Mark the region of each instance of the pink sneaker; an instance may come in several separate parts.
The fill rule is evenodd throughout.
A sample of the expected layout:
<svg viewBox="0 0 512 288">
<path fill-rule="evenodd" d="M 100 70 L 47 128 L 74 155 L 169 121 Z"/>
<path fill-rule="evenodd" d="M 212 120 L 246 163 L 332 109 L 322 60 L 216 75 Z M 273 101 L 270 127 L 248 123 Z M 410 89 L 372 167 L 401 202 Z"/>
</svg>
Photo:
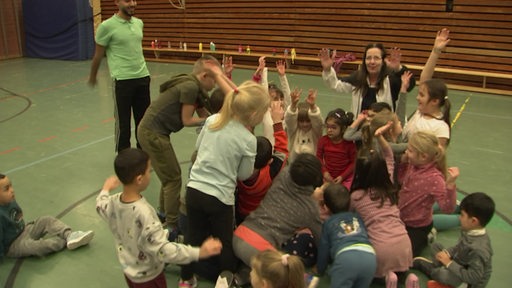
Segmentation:
<svg viewBox="0 0 512 288">
<path fill-rule="evenodd" d="M 189 280 L 183 281 L 185 280 L 180 279 L 179 282 L 178 287 L 183 288 L 196 288 L 198 284 L 197 281 L 198 280 L 194 277 Z"/>
<path fill-rule="evenodd" d="M 413 273 L 411 273 L 407 276 L 406 280 L 405 285 L 406 288 L 420 288 L 419 284 L 419 280 L 417 276 Z"/>
<path fill-rule="evenodd" d="M 386 288 L 395 288 L 397 287 L 397 283 L 398 279 L 396 274 L 392 271 L 389 271 L 386 276 L 385 278 Z"/>
</svg>

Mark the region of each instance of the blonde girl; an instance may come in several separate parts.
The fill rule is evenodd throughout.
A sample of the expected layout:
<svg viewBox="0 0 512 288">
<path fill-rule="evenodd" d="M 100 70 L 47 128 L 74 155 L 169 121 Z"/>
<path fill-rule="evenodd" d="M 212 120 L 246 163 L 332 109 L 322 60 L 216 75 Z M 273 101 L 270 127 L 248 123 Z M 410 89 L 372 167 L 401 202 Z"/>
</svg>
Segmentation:
<svg viewBox="0 0 512 288">
<path fill-rule="evenodd" d="M 256 151 L 256 137 L 250 132 L 254 126 L 260 123 L 269 106 L 270 98 L 264 88 L 252 81 L 247 81 L 236 87 L 227 94 L 220 112 L 208 118 L 198 138 L 196 145 L 198 151 L 197 158 L 191 170 L 186 192 L 186 206 L 188 215 L 188 230 L 185 236 L 185 244 L 201 243 L 211 235 L 220 239 L 224 248 L 220 254 L 219 272 L 225 270 L 234 271 L 236 262 L 232 247 L 233 228 L 234 219 L 233 212 L 235 199 L 234 195 L 237 179 L 244 180 L 251 176 L 254 166 Z M 179 287 L 195 287 L 194 269 L 193 265 L 182 266 Z M 216 79 L 225 77 L 220 69 L 215 69 L 211 76 Z"/>
<path fill-rule="evenodd" d="M 446 164 L 445 152 L 439 142 L 438 138 L 432 133 L 419 131 L 412 135 L 409 140 L 407 149 L 402 157 L 402 162 L 399 167 L 398 172 L 398 180 L 401 185 L 398 206 L 400 210 L 400 216 L 405 224 L 412 245 L 414 257 L 419 256 L 421 252 L 428 244 L 428 235 L 433 226 L 433 215 L 432 206 L 437 202 L 442 212 L 447 213 L 452 213 L 456 205 L 456 192 L 455 181 L 459 174 L 458 168 L 454 167 L 447 169 Z"/>
<path fill-rule="evenodd" d="M 253 288 L 301 288 L 305 287 L 304 275 L 305 271 L 302 261 L 299 257 L 282 253 L 275 250 L 266 250 L 259 253 L 252 258 L 251 265 L 251 284 Z"/>
</svg>

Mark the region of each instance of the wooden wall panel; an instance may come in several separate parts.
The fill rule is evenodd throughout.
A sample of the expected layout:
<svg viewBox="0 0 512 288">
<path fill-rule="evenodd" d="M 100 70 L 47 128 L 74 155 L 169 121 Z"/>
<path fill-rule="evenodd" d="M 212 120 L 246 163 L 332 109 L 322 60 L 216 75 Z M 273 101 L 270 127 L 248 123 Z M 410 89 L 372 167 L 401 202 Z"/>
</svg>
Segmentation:
<svg viewBox="0 0 512 288">
<path fill-rule="evenodd" d="M 453 12 L 446 12 L 446 0 L 351 0 L 347 1 L 333 0 L 307 0 L 287 1 L 261 0 L 257 1 L 247 0 L 228 1 L 224 0 L 186 0 L 186 9 L 177 9 L 171 6 L 170 1 L 176 4 L 178 0 L 145 0 L 137 2 L 137 16 L 145 22 L 144 45 L 149 48 L 152 40 L 157 39 L 165 44 L 169 41 L 174 48 L 180 41 L 187 42 L 189 49 L 196 49 L 201 41 L 205 47 L 212 40 L 218 49 L 236 52 L 239 44 L 250 45 L 252 52 L 271 53 L 274 48 L 280 53 L 285 49 L 295 48 L 299 56 L 315 57 L 322 46 L 353 53 L 360 60 L 365 46 L 371 42 L 381 42 L 387 47 L 401 47 L 404 64 L 423 65 L 428 57 L 436 31 L 447 26 L 451 31 L 452 41 L 447 52 L 442 56 L 438 66 L 442 67 L 511 74 L 512 68 L 512 1 L 462 0 L 453 1 Z M 109 17 L 118 10 L 112 0 L 101 0 L 103 20 Z M 453 78 L 454 83 L 464 82 L 464 79 Z M 307 69 L 321 69 L 317 67 L 301 67 Z"/>
<path fill-rule="evenodd" d="M 22 21 L 21 0 L 1 0 L 0 5 L 0 59 L 5 59 L 21 57 L 23 52 L 22 45 Z"/>
</svg>

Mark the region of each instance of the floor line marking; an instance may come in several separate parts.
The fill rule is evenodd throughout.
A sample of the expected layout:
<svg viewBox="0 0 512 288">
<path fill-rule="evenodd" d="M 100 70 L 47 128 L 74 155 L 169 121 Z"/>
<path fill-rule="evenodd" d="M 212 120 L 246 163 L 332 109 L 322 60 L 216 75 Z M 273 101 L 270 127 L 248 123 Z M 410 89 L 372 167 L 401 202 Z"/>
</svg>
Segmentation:
<svg viewBox="0 0 512 288">
<path fill-rule="evenodd" d="M 452 129 L 455 124 L 457 120 L 458 120 L 462 113 L 465 109 L 466 105 L 469 101 L 470 97 L 468 96 L 461 107 L 457 113 L 450 126 Z"/>
<path fill-rule="evenodd" d="M 95 144 L 105 141 L 105 140 L 113 138 L 114 136 L 112 135 L 84 144 L 76 147 L 56 154 L 46 157 L 40 159 L 30 163 L 14 168 L 5 172 L 7 175 L 12 173 L 13 172 L 30 167 L 49 160 L 56 158 L 61 156 L 81 149 L 86 148 Z"/>
</svg>

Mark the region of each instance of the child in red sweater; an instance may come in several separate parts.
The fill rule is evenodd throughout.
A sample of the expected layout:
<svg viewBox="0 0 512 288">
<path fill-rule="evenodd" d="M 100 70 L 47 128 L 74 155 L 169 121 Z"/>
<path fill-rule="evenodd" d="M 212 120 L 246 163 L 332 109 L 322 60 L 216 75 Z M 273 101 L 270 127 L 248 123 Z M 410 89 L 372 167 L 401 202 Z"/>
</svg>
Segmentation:
<svg viewBox="0 0 512 288">
<path fill-rule="evenodd" d="M 347 141 L 343 139 L 343 135 L 346 129 L 352 124 L 354 115 L 349 112 L 345 112 L 341 107 L 329 112 L 326 118 L 325 122 L 327 133 L 319 139 L 317 147 L 317 156 L 322 163 L 322 170 L 324 177 L 324 182 L 330 182 L 344 185 L 349 190 L 352 182 L 353 173 L 356 156 L 356 144 L 352 141 Z"/>
<path fill-rule="evenodd" d="M 270 113 L 273 123 L 275 146 L 273 147 L 269 140 L 262 136 L 257 136 L 257 153 L 255 162 L 253 175 L 246 180 L 237 182 L 237 187 L 236 220 L 237 224 L 241 223 L 249 213 L 256 209 L 266 194 L 271 185 L 273 180 L 285 165 L 288 154 L 288 144 L 287 135 L 282 124 L 284 112 L 280 101 L 272 101 L 271 106 Z"/>
</svg>

